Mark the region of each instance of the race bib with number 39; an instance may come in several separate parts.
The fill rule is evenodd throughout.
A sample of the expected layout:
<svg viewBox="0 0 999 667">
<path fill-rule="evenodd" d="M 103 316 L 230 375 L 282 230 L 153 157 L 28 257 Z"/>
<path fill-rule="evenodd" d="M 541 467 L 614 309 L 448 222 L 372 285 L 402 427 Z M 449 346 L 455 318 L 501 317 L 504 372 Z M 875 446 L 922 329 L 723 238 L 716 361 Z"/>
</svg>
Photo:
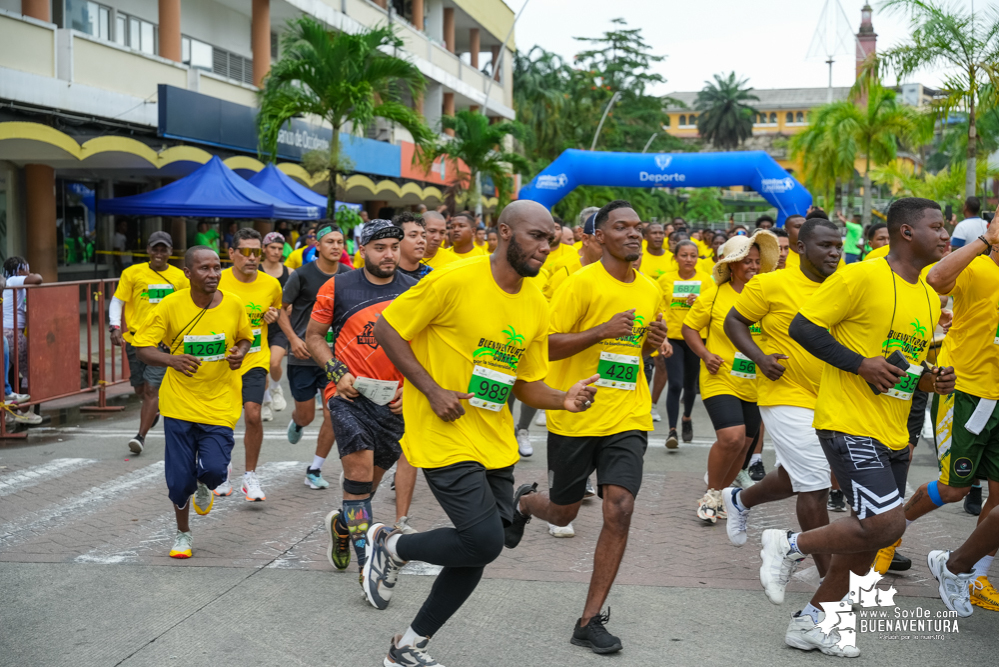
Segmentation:
<svg viewBox="0 0 999 667">
<path fill-rule="evenodd" d="M 907 401 L 911 400 L 914 392 L 918 385 L 922 373 L 924 369 L 920 366 L 909 364 L 908 370 L 902 375 L 897 384 L 885 393 L 889 396 L 901 400 Z"/>
<path fill-rule="evenodd" d="M 598 386 L 626 390 L 634 390 L 638 381 L 641 361 L 639 357 L 605 352 L 601 352 L 598 364 L 598 372 L 600 379 L 594 384 Z"/>
<path fill-rule="evenodd" d="M 469 401 L 472 406 L 496 412 L 500 411 L 506 403 L 515 381 L 516 377 L 476 365 L 473 371 L 467 393 L 474 394 Z"/>
<path fill-rule="evenodd" d="M 184 353 L 195 357 L 202 361 L 219 361 L 225 359 L 226 349 L 226 340 L 224 332 L 219 334 L 205 335 L 185 335 L 184 340 L 183 349 Z"/>
</svg>

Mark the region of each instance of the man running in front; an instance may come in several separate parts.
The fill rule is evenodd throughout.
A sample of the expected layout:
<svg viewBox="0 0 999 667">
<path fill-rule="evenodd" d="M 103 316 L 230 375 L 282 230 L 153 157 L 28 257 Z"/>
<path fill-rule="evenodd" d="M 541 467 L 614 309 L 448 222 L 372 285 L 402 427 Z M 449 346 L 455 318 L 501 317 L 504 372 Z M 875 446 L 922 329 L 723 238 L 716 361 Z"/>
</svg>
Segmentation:
<svg viewBox="0 0 999 667">
<path fill-rule="evenodd" d="M 404 425 L 401 406 L 402 376 L 387 358 L 373 335 L 374 324 L 388 305 L 417 281 L 397 270 L 403 230 L 386 220 L 375 219 L 366 224 L 360 238 L 364 267 L 328 280 L 318 292 L 306 333 L 306 343 L 315 363 L 327 373 L 328 381 L 324 393 L 344 474 L 342 508 L 328 513 L 324 524 L 330 536 L 328 558 L 334 567 L 343 571 L 349 564 L 350 556 L 346 535 L 354 545 L 360 571 L 364 567 L 366 535 L 372 521 L 371 497 L 385 473 L 400 457 Z M 331 350 L 326 338 L 331 329 L 335 348 Z"/>
<path fill-rule="evenodd" d="M 454 526 L 411 535 L 376 524 L 369 529 L 363 587 L 370 603 L 380 609 L 386 608 L 395 589 L 399 568 L 411 559 L 443 566 L 428 598 L 408 629 L 392 640 L 384 666 L 429 667 L 440 665 L 427 652 L 428 642 L 474 591 L 487 564 L 496 559 L 504 546 L 515 547 L 523 535 L 525 519 L 515 523 L 513 466 L 519 459 L 512 418 L 505 402 L 511 390 L 525 403 L 549 410 L 583 411 L 591 405 L 596 390 L 586 385 L 598 377 L 587 378 L 564 393 L 550 388 L 543 381 L 548 371 L 548 306 L 539 289 L 523 279 L 538 274 L 547 256 L 555 228 L 550 213 L 536 202 L 518 201 L 505 207 L 498 222 L 499 243 L 494 254 L 434 272 L 393 302 L 375 323 L 375 338 L 405 377 L 403 410 L 408 432 L 420 435 L 402 442 L 411 465 L 424 469 L 425 480 Z M 524 483 L 518 491 L 518 497 L 533 487 Z"/>
<path fill-rule="evenodd" d="M 830 466 L 852 508 L 851 515 L 823 527 L 798 533 L 777 529 L 763 531 L 760 579 L 768 598 L 775 604 L 782 604 L 785 588 L 798 562 L 808 554 L 832 554 L 829 570 L 809 604 L 791 619 L 784 639 L 788 645 L 808 651 L 816 649 L 830 656 L 857 657 L 860 650 L 849 644 L 840 647 L 839 632 L 824 633 L 818 625 L 824 616 L 820 603 L 840 601 L 848 594 L 850 573 L 867 574 L 878 550 L 897 541 L 906 529 L 902 505 L 909 459 L 907 417 L 915 388 L 945 394 L 954 390 L 955 376 L 952 368 L 931 368 L 923 364 L 941 311 L 938 296 L 919 276 L 924 267 L 942 258 L 949 239 L 939 205 L 928 199 L 904 198 L 894 201 L 886 214 L 892 249 L 884 260 L 855 263 L 837 269 L 803 306 L 789 328 L 790 337 L 825 364 L 817 397 L 814 426 Z"/>
<path fill-rule="evenodd" d="M 282 304 L 282 289 L 278 280 L 257 269 L 263 253 L 262 237 L 254 228 L 240 228 L 233 236 L 228 256 L 233 266 L 223 271 L 219 284 L 221 289 L 236 294 L 244 303 L 254 336 L 253 343 L 241 368 L 243 411 L 245 415 L 245 432 L 244 436 L 245 466 L 241 489 L 247 501 L 265 501 L 265 496 L 255 472 L 263 440 L 263 433 L 261 409 L 270 369 L 270 348 L 267 336 L 268 325 L 276 321 Z M 224 483 L 214 490 L 216 495 L 227 496 L 233 492 L 231 480 L 228 476 Z"/>
<path fill-rule="evenodd" d="M 569 389 L 575 378 L 593 374 L 602 390 L 597 406 L 584 414 L 552 413 L 548 419 L 549 492 L 524 494 L 517 510 L 528 517 L 535 516 L 558 526 L 566 526 L 576 517 L 585 494 L 587 478 L 596 470 L 598 492 L 603 500 L 603 526 L 596 545 L 593 571 L 582 616 L 575 624 L 570 642 L 602 654 L 620 651 L 622 642 L 604 628 L 610 616 L 601 612 L 625 552 L 635 500 L 641 486 L 648 431 L 654 430 L 649 409 L 651 399 L 642 364 L 643 356 L 660 349 L 667 339 L 662 291 L 655 281 L 631 268 L 641 251 L 640 219 L 629 203 L 619 199 L 602 207 L 595 216 L 595 240 L 604 248 L 601 260 L 570 275 L 552 296 L 548 359 L 553 361 L 549 377 L 553 387 Z"/>
<path fill-rule="evenodd" d="M 189 502 L 193 493 L 194 510 L 201 515 L 208 514 L 213 504 L 212 490 L 226 480 L 234 442 L 233 428 L 241 412 L 239 370 L 254 338 L 243 304 L 237 296 L 218 289 L 222 270 L 218 255 L 206 246 L 195 246 L 186 252 L 184 272 L 192 287 L 167 295 L 143 323 L 132 342 L 139 360 L 148 366 L 167 368 L 160 390 L 160 411 L 164 419 L 165 443 L 165 473 L 169 497 L 175 508 L 177 534 L 169 555 L 173 558 L 190 558 L 192 554 L 192 535 L 189 524 Z"/>
</svg>

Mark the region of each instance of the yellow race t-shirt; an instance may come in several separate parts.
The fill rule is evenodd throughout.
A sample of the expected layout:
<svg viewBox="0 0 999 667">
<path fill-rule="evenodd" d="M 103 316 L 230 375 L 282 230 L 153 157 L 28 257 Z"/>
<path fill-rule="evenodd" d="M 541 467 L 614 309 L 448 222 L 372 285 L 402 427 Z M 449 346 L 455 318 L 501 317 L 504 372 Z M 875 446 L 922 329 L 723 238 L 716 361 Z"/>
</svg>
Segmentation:
<svg viewBox="0 0 999 667">
<path fill-rule="evenodd" d="M 153 310 L 131 343 L 136 347 L 154 347 L 163 342 L 173 355 L 192 354 L 203 361 L 191 378 L 171 368 L 167 368 L 159 393 L 159 410 L 163 416 L 201 424 L 234 427 L 242 409 L 240 372 L 230 370 L 225 354 L 239 341 L 252 339 L 253 335 L 242 301 L 236 295 L 222 291 L 222 302 L 213 308 L 203 309 L 195 304 L 187 288 L 166 296 Z"/>
<path fill-rule="evenodd" d="M 786 369 L 779 380 L 771 381 L 762 373 L 758 373 L 758 406 L 795 406 L 814 410 L 822 371 L 823 363 L 805 350 L 788 335 L 788 328 L 801 307 L 822 284 L 810 279 L 799 269 L 759 274 L 747 283 L 735 304 L 736 311 L 748 320 L 759 322 L 767 335 L 756 342 L 766 354 L 785 353 L 789 358 L 778 362 Z"/>
<path fill-rule="evenodd" d="M 168 295 L 176 291 L 189 288 L 189 282 L 182 270 L 169 264 L 164 271 L 154 271 L 148 262 L 129 266 L 122 273 L 114 296 L 124 303 L 124 322 L 128 329 L 122 334 L 125 342 L 132 342 L 135 332 L 159 302 Z"/>
<path fill-rule="evenodd" d="M 555 292 L 568 277 L 579 270 L 583 267 L 581 257 L 577 254 L 574 256 L 564 257 L 552 267 L 546 278 L 543 289 L 543 293 L 550 302 L 553 297 Z"/>
<path fill-rule="evenodd" d="M 793 250 L 789 250 L 785 263 L 785 269 L 794 269 L 796 270 L 800 268 L 800 255 Z M 838 269 L 845 267 L 845 253 L 841 255 L 837 268 Z"/>
<path fill-rule="evenodd" d="M 608 273 L 601 261 L 584 267 L 568 277 L 556 292 L 551 304 L 550 334 L 583 332 L 603 324 L 620 312 L 635 309 L 635 317 L 632 334 L 626 337 L 604 340 L 570 357 L 552 362 L 547 381 L 553 388 L 566 391 L 577 382 L 599 373 L 597 398 L 590 409 L 581 413 L 554 411 L 547 414 L 547 425 L 550 432 L 568 436 L 604 436 L 631 430 L 651 431 L 653 427 L 650 413 L 651 397 L 643 369 L 642 350 L 649 326 L 664 309 L 661 291 L 656 283 L 641 273 L 633 272 L 633 282 L 621 282 Z"/>
<path fill-rule="evenodd" d="M 692 306 L 687 304 L 687 296 L 691 294 L 699 295 L 714 285 L 710 275 L 699 272 L 695 269 L 693 276 L 688 279 L 682 278 L 677 270 L 663 274 L 658 280 L 667 308 L 666 320 L 668 329 L 667 337 L 674 340 L 683 340 L 682 327 L 684 321 Z"/>
<path fill-rule="evenodd" d="M 641 272 L 656 282 L 664 274 L 672 271 L 676 271 L 678 267 L 674 254 L 665 249 L 661 256 L 652 255 L 647 249 L 643 252 L 641 264 Z"/>
<path fill-rule="evenodd" d="M 270 348 L 268 341 L 268 325 L 262 319 L 270 307 L 280 309 L 282 305 L 282 289 L 278 280 L 263 272 L 257 270 L 255 280 L 250 283 L 243 283 L 233 276 L 234 268 L 230 267 L 222 272 L 219 289 L 235 294 L 243 301 L 253 334 L 253 341 L 250 350 L 242 364 L 239 374 L 244 374 L 252 368 L 262 368 L 269 372 Z"/>
<path fill-rule="evenodd" d="M 703 362 L 700 367 L 700 387 L 703 400 L 718 395 L 733 395 L 745 401 L 757 402 L 757 376 L 754 365 L 737 350 L 724 331 L 724 320 L 739 295 L 728 281 L 717 287 L 712 283 L 705 289 L 687 314 L 683 324 L 701 333 L 708 351 L 725 359 L 716 374 L 711 374 Z M 762 331 L 758 323 L 749 328 L 758 343 Z"/>
<path fill-rule="evenodd" d="M 938 362 L 940 366 L 954 366 L 957 375 L 956 388 L 963 393 L 990 400 L 999 400 L 999 267 L 989 256 L 978 256 L 959 275 L 950 293 L 954 298 L 954 311 L 953 324 L 945 337 Z"/>
<path fill-rule="evenodd" d="M 714 267 L 717 262 L 712 253 L 709 256 L 703 257 L 699 260 L 696 266 L 697 271 L 711 276 Z"/>
<path fill-rule="evenodd" d="M 578 256 L 578 251 L 571 246 L 561 242 L 558 246 L 551 250 L 542 268 L 543 273 L 549 273 L 557 264 L 569 259 L 573 256 Z"/>
<path fill-rule="evenodd" d="M 294 270 L 301 267 L 303 263 L 303 254 L 308 247 L 306 245 L 291 252 L 283 264 L 292 270 Z"/>
<path fill-rule="evenodd" d="M 431 258 L 424 257 L 420 262 L 435 270 L 454 262 L 458 261 L 458 258 L 449 250 L 440 245 L 435 255 Z"/>
<path fill-rule="evenodd" d="M 920 278 L 917 284 L 910 284 L 895 274 L 885 259 L 874 261 L 852 263 L 831 275 L 803 306 L 799 312 L 814 324 L 830 330 L 838 342 L 866 358 L 881 356 L 886 358 L 897 349 L 907 358 L 911 370 L 925 359 L 940 312 L 940 302 L 935 292 Z M 909 438 L 906 424 L 911 405 L 912 391 L 919 379 L 908 374 L 887 394 L 876 394 L 860 376 L 825 364 L 823 370 L 814 420 L 814 428 L 838 431 L 853 435 L 870 437 L 895 450 L 907 447 Z"/>
<path fill-rule="evenodd" d="M 868 261 L 882 258 L 886 257 L 890 249 L 890 244 L 886 244 L 873 250 L 865 255 L 864 261 Z"/>
<path fill-rule="evenodd" d="M 401 444 L 409 462 L 418 468 L 435 468 L 465 461 L 477 461 L 490 470 L 514 465 L 519 459 L 513 419 L 506 403 L 515 379 L 531 382 L 543 380 L 548 373 L 548 306 L 540 291 L 526 280 L 517 294 L 509 294 L 499 287 L 492 275 L 490 258 L 485 256 L 450 266 L 444 271 L 434 271 L 396 299 L 382 313 L 382 317 L 409 343 L 417 360 L 443 389 L 476 394 L 472 399 L 461 401 L 466 414 L 453 422 L 444 422 L 434 413 L 426 396 L 409 381 L 404 384 L 403 405 L 406 433 Z"/>
<path fill-rule="evenodd" d="M 472 250 L 466 253 L 462 254 L 456 251 L 455 247 L 451 247 L 450 252 L 458 259 L 467 259 L 478 256 L 489 255 L 487 248 L 484 246 L 476 246 L 473 244 Z"/>
</svg>

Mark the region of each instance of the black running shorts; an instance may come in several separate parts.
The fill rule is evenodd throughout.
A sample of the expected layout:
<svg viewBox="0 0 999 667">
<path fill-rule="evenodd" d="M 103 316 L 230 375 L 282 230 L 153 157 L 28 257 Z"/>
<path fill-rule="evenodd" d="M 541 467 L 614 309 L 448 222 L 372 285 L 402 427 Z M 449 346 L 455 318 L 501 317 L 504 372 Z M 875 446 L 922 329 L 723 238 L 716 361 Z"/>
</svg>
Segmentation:
<svg viewBox="0 0 999 667">
<path fill-rule="evenodd" d="M 249 370 L 242 376 L 242 399 L 244 404 L 249 403 L 255 403 L 262 406 L 266 388 L 268 371 L 262 368 L 257 367 Z"/>
<path fill-rule="evenodd" d="M 648 435 L 645 431 L 631 430 L 606 436 L 589 436 L 577 437 L 548 433 L 547 456 L 549 471 L 549 496 L 552 502 L 558 505 L 570 505 L 583 500 L 587 478 L 596 470 L 597 476 L 598 494 L 603 497 L 602 485 L 615 485 L 624 488 L 637 497 L 642 481 L 644 455 L 647 448 Z"/>
<path fill-rule="evenodd" d="M 716 431 L 726 428 L 737 426 L 745 426 L 745 437 L 754 439 L 760 429 L 761 418 L 758 406 L 755 402 L 744 401 L 736 396 L 723 394 L 703 399 L 704 405 L 710 417 L 713 427 Z"/>
<path fill-rule="evenodd" d="M 328 403 L 333 431 L 336 435 L 336 443 L 340 457 L 360 451 L 369 450 L 374 452 L 374 465 L 386 471 L 400 458 L 402 451 L 399 442 L 404 432 L 403 416 L 393 414 L 388 406 L 379 405 L 361 395 L 349 400 L 336 395 Z"/>
<path fill-rule="evenodd" d="M 908 446 L 894 451 L 878 441 L 866 436 L 856 436 L 830 430 L 817 430 L 819 441 L 846 500 L 853 509 L 859 519 L 888 512 L 901 504 L 904 496 L 909 457 Z"/>
<path fill-rule="evenodd" d="M 514 508 L 513 503 L 514 483 L 513 466 L 488 470 L 478 462 L 468 461 L 437 468 L 424 469 L 424 475 L 433 494 L 454 526 L 459 531 L 466 530 L 488 518 L 492 512 L 498 511 L 505 526 L 512 522 Z"/>
</svg>

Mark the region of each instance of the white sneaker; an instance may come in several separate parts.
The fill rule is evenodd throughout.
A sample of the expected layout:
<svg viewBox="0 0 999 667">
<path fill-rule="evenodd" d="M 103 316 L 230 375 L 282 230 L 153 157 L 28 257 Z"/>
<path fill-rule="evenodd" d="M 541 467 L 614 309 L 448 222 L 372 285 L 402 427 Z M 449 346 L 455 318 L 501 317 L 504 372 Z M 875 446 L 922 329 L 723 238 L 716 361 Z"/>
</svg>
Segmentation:
<svg viewBox="0 0 999 667">
<path fill-rule="evenodd" d="M 709 482 L 709 475 L 707 471 L 706 471 L 704 475 L 704 483 L 706 488 Z"/>
<path fill-rule="evenodd" d="M 789 646 L 806 651 L 819 650 L 822 654 L 841 657 L 859 657 L 860 651 L 854 646 L 838 646 L 841 637 L 838 631 L 834 630 L 828 634 L 823 633 L 819 626 L 813 621 L 811 615 L 803 614 L 792 617 L 785 635 L 785 643 Z M 826 616 L 822 613 L 820 619 Z"/>
<path fill-rule="evenodd" d="M 228 496 L 232 494 L 233 490 L 231 482 L 232 464 L 230 463 L 227 469 L 227 477 L 222 483 L 213 490 L 213 493 L 218 496 Z"/>
<path fill-rule="evenodd" d="M 261 407 L 261 420 L 264 422 L 269 422 L 274 420 L 271 403 L 265 402 Z"/>
<path fill-rule="evenodd" d="M 4 402 L 11 405 L 28 402 L 30 399 L 30 395 L 13 392 L 4 396 Z"/>
<path fill-rule="evenodd" d="M 404 534 L 415 534 L 419 532 L 414 528 L 410 525 L 407 516 L 403 516 L 395 524 L 394 528 Z"/>
<path fill-rule="evenodd" d="M 20 423 L 31 425 L 37 425 L 41 424 L 43 420 L 42 416 L 33 412 L 33 411 L 29 409 L 22 412 L 15 410 L 11 413 L 14 421 Z"/>
<path fill-rule="evenodd" d="M 546 420 L 545 411 L 539 410 L 534 421 L 535 425 L 542 427 L 546 427 Z"/>
<path fill-rule="evenodd" d="M 534 451 L 531 443 L 529 430 L 525 429 L 519 429 L 516 436 L 520 457 L 529 457 L 533 455 Z"/>
<path fill-rule="evenodd" d="M 557 538 L 570 538 L 576 536 L 571 521 L 567 526 L 561 527 L 551 523 L 548 523 L 549 531 L 550 535 Z"/>
<path fill-rule="evenodd" d="M 733 486 L 735 486 L 743 489 L 747 489 L 756 483 L 751 478 L 747 470 L 740 470 L 733 482 Z"/>
<path fill-rule="evenodd" d="M 173 545 L 169 554 L 170 558 L 185 559 L 190 558 L 192 554 L 193 540 L 192 532 L 182 532 L 178 530 Z"/>
<path fill-rule="evenodd" d="M 769 600 L 774 604 L 783 604 L 785 590 L 796 567 L 805 556 L 802 554 L 792 555 L 787 531 L 779 529 L 768 529 L 763 532 L 761 540 L 762 548 L 760 554 L 762 561 L 760 569 L 760 581 Z"/>
<path fill-rule="evenodd" d="M 659 412 L 654 408 L 652 408 L 651 413 L 651 417 L 653 422 L 659 422 L 663 419 L 662 418 Z"/>
<path fill-rule="evenodd" d="M 593 497 L 597 495 L 597 493 L 591 478 L 587 478 L 586 484 L 584 492 L 584 499 L 588 499 Z"/>
<path fill-rule="evenodd" d="M 744 545 L 747 540 L 747 522 L 749 510 L 740 510 L 736 505 L 734 499 L 735 494 L 739 490 L 733 487 L 728 487 L 721 492 L 721 496 L 725 510 L 727 514 L 727 520 L 726 531 L 732 544 L 738 547 Z"/>
<path fill-rule="evenodd" d="M 273 382 L 270 386 L 272 401 L 272 406 L 274 411 L 283 411 L 287 406 L 287 402 L 283 394 L 283 389 L 279 382 Z"/>
<path fill-rule="evenodd" d="M 258 481 L 254 471 L 249 471 L 244 473 L 242 491 L 245 495 L 247 501 L 265 501 L 265 496 Z"/>
<path fill-rule="evenodd" d="M 696 513 L 698 518 L 713 524 L 717 522 L 720 513 L 723 508 L 723 504 L 720 491 L 714 489 L 708 489 L 704 495 L 698 502 L 698 507 Z"/>
<path fill-rule="evenodd" d="M 938 591 L 941 599 L 947 608 L 961 617 L 967 617 L 972 615 L 973 609 L 970 598 L 970 585 L 975 582 L 975 573 L 955 574 L 949 571 L 946 566 L 949 559 L 950 551 L 934 550 L 927 555 L 927 563 L 932 574 L 939 584 Z"/>
</svg>

